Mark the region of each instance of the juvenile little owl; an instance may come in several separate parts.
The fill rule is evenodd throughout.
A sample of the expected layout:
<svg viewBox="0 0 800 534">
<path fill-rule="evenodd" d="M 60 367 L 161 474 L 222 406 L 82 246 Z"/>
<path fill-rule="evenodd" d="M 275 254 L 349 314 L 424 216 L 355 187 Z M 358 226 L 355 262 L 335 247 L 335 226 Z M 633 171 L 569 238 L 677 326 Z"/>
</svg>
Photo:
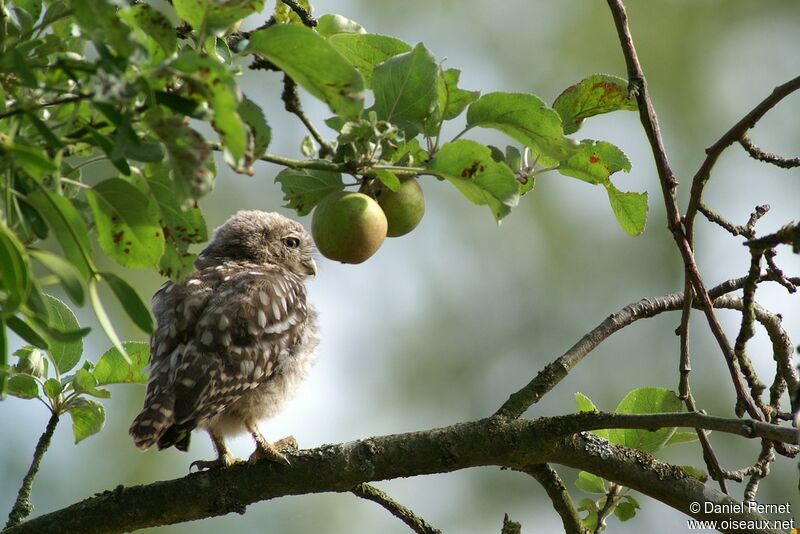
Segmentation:
<svg viewBox="0 0 800 534">
<path fill-rule="evenodd" d="M 218 455 L 217 460 L 193 462 L 200 469 L 232 465 L 235 460 L 224 442 L 225 437 L 248 431 L 256 441 L 256 449 L 250 460 L 262 458 L 288 463 L 284 455 L 261 434 L 257 423 L 276 414 L 309 371 L 318 341 L 316 312 L 307 302 L 304 280 L 316 273 L 310 237 L 299 223 L 277 214 L 258 211 L 239 211 L 216 230 L 214 238 L 194 262 L 198 270 L 181 283 L 166 282 L 154 295 L 152 307 L 158 326 L 151 339 L 151 372 L 143 409 L 129 429 L 137 447 L 146 449 L 155 444 L 161 449 L 173 446 L 182 451 L 188 450 L 191 430 L 200 427 L 209 433 Z"/>
</svg>

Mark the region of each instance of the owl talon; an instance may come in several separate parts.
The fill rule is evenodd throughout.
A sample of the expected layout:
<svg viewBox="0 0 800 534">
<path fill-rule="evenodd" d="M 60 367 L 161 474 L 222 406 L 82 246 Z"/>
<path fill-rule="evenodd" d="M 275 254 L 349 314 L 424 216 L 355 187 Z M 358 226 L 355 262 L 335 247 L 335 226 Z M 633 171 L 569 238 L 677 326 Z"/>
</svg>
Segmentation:
<svg viewBox="0 0 800 534">
<path fill-rule="evenodd" d="M 274 448 L 280 451 L 289 451 L 294 452 L 299 449 L 299 445 L 297 439 L 293 436 L 287 436 L 277 441 L 273 444 Z"/>
<path fill-rule="evenodd" d="M 190 473 L 195 466 L 200 471 L 221 468 L 227 468 L 229 467 L 238 461 L 234 456 L 227 454 L 229 455 L 221 455 L 215 460 L 204 461 L 200 460 L 192 462 L 189 467 Z"/>
<path fill-rule="evenodd" d="M 291 465 L 290 460 L 273 445 L 269 445 L 268 448 L 263 448 L 259 446 L 250 456 L 248 462 L 251 465 L 256 463 L 262 459 L 266 459 L 273 462 L 286 465 Z"/>
</svg>

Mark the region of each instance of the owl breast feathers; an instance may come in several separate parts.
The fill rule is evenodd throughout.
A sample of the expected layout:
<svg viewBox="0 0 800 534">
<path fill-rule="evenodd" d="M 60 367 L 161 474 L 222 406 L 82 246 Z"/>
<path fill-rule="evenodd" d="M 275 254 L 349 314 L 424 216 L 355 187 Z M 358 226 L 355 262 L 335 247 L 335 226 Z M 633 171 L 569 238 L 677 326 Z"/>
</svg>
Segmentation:
<svg viewBox="0 0 800 534">
<path fill-rule="evenodd" d="M 274 415 L 308 372 L 318 343 L 316 313 L 308 303 L 303 279 L 315 273 L 309 237 L 300 224 L 273 213 L 246 211 L 236 214 L 218 229 L 212 242 L 197 259 L 198 271 L 181 283 L 166 283 L 153 297 L 153 312 L 159 324 L 151 339 L 151 373 L 143 409 L 129 430 L 137 446 L 144 449 L 156 444 L 161 449 L 172 446 L 187 451 L 191 431 L 198 427 L 208 430 L 221 458 L 227 453 L 222 437 L 249 430 L 260 447 L 257 421 Z"/>
</svg>

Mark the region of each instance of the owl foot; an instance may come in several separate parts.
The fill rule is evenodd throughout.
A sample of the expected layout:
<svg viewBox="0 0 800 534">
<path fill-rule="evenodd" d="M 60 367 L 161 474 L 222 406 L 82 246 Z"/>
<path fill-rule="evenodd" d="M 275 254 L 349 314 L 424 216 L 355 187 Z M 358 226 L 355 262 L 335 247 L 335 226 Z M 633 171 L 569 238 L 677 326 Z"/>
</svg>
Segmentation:
<svg viewBox="0 0 800 534">
<path fill-rule="evenodd" d="M 297 450 L 297 441 L 293 436 L 289 436 L 278 441 L 273 444 L 267 443 L 264 447 L 260 442 L 248 461 L 251 465 L 262 459 L 267 459 L 273 462 L 291 466 L 291 461 L 280 451 L 290 451 Z"/>
<path fill-rule="evenodd" d="M 239 460 L 229 453 L 225 454 L 221 454 L 216 460 L 204 461 L 195 461 L 190 464 L 189 471 L 191 472 L 192 468 L 196 467 L 200 471 L 221 468 L 227 468 L 239 461 Z"/>
</svg>

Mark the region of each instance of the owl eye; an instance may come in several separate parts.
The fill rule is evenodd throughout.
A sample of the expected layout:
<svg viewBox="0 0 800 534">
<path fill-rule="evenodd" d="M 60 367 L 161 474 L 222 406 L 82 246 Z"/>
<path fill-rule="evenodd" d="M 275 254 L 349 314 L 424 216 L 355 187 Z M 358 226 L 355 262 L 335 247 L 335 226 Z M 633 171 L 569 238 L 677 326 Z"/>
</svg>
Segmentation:
<svg viewBox="0 0 800 534">
<path fill-rule="evenodd" d="M 284 244 L 289 248 L 295 248 L 299 247 L 300 243 L 299 239 L 295 237 L 289 237 L 284 240 Z"/>
</svg>

